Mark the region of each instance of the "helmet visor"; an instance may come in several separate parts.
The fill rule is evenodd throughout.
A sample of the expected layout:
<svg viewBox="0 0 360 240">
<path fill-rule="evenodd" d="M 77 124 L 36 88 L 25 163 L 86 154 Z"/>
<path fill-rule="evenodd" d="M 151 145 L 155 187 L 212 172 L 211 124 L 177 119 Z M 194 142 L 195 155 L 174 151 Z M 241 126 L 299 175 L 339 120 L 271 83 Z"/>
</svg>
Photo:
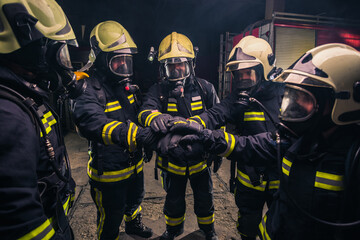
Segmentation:
<svg viewBox="0 0 360 240">
<path fill-rule="evenodd" d="M 116 75 L 123 77 L 128 77 L 133 75 L 133 62 L 132 55 L 128 54 L 119 54 L 121 55 L 116 55 L 111 58 L 109 62 L 109 67 L 111 71 L 112 72 Z"/>
<path fill-rule="evenodd" d="M 282 120 L 294 122 L 299 122 L 304 121 L 308 119 L 313 115 L 316 110 L 316 106 L 317 106 L 315 97 L 312 93 L 300 87 L 292 85 L 285 85 L 284 96 L 282 100 L 281 110 L 281 114 L 280 116 Z"/>
<path fill-rule="evenodd" d="M 257 72 L 254 68 L 248 68 L 246 69 L 240 69 L 230 72 L 232 73 L 233 81 L 236 87 L 236 89 L 249 89 L 257 85 L 260 80 L 259 74 Z"/>
<path fill-rule="evenodd" d="M 185 61 L 186 62 L 171 63 L 173 62 L 165 62 L 164 66 L 165 68 L 165 72 L 166 78 L 170 81 L 175 81 L 182 80 L 186 78 L 190 75 L 190 71 L 189 62 Z"/>
</svg>

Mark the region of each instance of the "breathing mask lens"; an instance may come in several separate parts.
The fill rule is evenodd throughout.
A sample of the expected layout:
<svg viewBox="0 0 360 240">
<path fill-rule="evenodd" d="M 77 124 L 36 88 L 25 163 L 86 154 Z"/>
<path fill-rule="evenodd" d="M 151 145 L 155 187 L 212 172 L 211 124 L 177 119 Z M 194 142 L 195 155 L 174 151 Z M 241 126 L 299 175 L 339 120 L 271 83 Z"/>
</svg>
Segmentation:
<svg viewBox="0 0 360 240">
<path fill-rule="evenodd" d="M 109 62 L 109 67 L 112 73 L 113 73 L 116 75 L 123 77 L 129 77 L 133 75 L 133 62 L 132 55 L 128 54 L 119 54 L 121 55 L 116 55 L 111 58 Z"/>
<path fill-rule="evenodd" d="M 241 69 L 230 72 L 232 73 L 233 81 L 234 84 L 236 89 L 245 90 L 245 89 L 249 89 L 253 87 L 258 84 L 259 80 L 258 74 L 257 74 L 255 69 L 247 68 L 249 69 Z"/>
<path fill-rule="evenodd" d="M 310 118 L 314 113 L 316 109 L 316 99 L 312 93 L 304 89 L 297 86 L 287 85 L 285 88 L 281 108 L 281 119 L 285 121 L 294 122 L 299 122 L 304 121 Z"/>
<path fill-rule="evenodd" d="M 70 56 L 67 44 L 63 44 L 59 49 L 57 52 L 56 58 L 58 63 L 62 68 L 67 69 L 69 70 L 73 68 L 71 63 Z"/>
<path fill-rule="evenodd" d="M 186 62 L 172 63 L 165 63 L 164 68 L 165 66 L 165 74 L 168 80 L 171 81 L 175 81 L 182 80 L 186 78 L 190 75 L 190 69 L 189 64 L 186 60 Z"/>
</svg>

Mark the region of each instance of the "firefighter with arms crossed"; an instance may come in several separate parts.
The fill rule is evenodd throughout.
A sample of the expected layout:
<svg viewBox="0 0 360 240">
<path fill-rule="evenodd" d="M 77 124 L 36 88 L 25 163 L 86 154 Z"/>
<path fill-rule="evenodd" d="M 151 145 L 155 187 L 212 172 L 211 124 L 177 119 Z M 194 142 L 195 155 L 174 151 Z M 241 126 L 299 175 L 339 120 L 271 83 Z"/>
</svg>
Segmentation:
<svg viewBox="0 0 360 240">
<path fill-rule="evenodd" d="M 77 98 L 73 105 L 73 112 L 76 124 L 81 134 L 89 140 L 90 156 L 88 167 L 88 174 L 91 187 L 91 195 L 97 208 L 97 229 L 98 239 L 119 239 L 119 227 L 124 217 L 125 221 L 125 232 L 147 238 L 152 237 L 152 230 L 142 224 L 141 203 L 145 193 L 144 189 L 143 158 L 142 145 L 151 145 L 153 135 L 150 128 L 144 129 L 136 125 L 136 116 L 139 105 L 138 86 L 132 84 L 133 68 L 133 56 L 137 51 L 137 47 L 126 29 L 120 24 L 114 21 L 104 21 L 94 27 L 90 35 L 91 50 L 88 64 L 84 66 L 83 70 L 90 68 L 88 72 L 90 76 L 87 80 L 89 86 L 81 97 Z"/>
<path fill-rule="evenodd" d="M 68 49 L 68 44 L 77 45 L 74 33 L 61 7 L 54 0 L 5 0 L 0 2 L 0 150 L 0 192 L 1 196 L 0 205 L 0 231 L 1 239 L 74 239 L 67 217 L 68 212 L 73 202 L 75 184 L 71 176 L 70 167 L 61 130 L 59 119 L 49 104 L 49 93 L 56 90 L 61 86 L 66 86 L 69 94 L 73 97 L 80 95 L 86 86 L 83 81 L 75 81 L 76 77 L 72 70 Z"/>
<path fill-rule="evenodd" d="M 159 142 L 158 147 L 157 166 L 162 170 L 163 184 L 164 188 L 167 193 L 164 208 L 164 213 L 166 221 L 166 230 L 163 234 L 160 239 L 173 239 L 182 233 L 185 219 L 185 194 L 187 182 L 189 178 L 194 195 L 195 206 L 194 207 L 200 229 L 204 231 L 206 235 L 206 239 L 217 239 L 214 227 L 214 213 L 211 172 L 207 166 L 207 161 L 200 154 L 189 159 L 180 154 L 169 156 L 167 150 L 168 142 L 176 139 L 179 135 L 165 134 L 169 131 L 168 126 L 172 121 L 182 121 L 189 117 L 198 114 L 211 107 L 218 101 L 213 85 L 205 80 L 195 77 L 194 71 L 195 59 L 195 54 L 193 46 L 191 42 L 185 35 L 174 32 L 164 38 L 160 44 L 158 54 L 158 59 L 160 63 L 160 74 L 165 80 L 152 86 L 146 95 L 138 117 L 140 123 L 144 126 L 149 126 L 156 131 L 162 133 L 166 136 Z"/>
</svg>

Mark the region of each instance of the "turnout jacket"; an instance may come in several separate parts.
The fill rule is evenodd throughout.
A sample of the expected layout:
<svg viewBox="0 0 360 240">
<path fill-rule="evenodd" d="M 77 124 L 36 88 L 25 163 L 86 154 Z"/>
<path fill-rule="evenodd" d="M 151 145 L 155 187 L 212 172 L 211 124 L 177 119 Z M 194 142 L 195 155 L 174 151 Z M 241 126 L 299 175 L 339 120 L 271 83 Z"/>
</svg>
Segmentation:
<svg viewBox="0 0 360 240">
<path fill-rule="evenodd" d="M 0 213 L 0 233 L 1 239 L 73 239 L 68 235 L 71 231 L 66 216 L 73 200 L 75 184 L 71 178 L 70 169 L 66 169 L 64 160 L 66 152 L 58 118 L 53 110 L 49 107 L 46 92 L 41 89 L 41 94 L 25 86 L 25 81 L 8 69 L 0 67 L 0 105 Z M 54 162 L 56 167 L 69 182 L 62 181 L 55 173 L 47 153 L 44 136 L 39 127 L 41 120 L 54 151 Z M 28 107 L 19 103 L 23 98 L 27 98 L 27 103 L 31 103 L 40 119 L 36 122 L 36 115 L 31 113 Z M 3 86 L 8 87 L 17 93 L 6 90 Z M 20 100 L 11 100 L 10 95 Z"/>
<path fill-rule="evenodd" d="M 277 124 L 279 121 L 278 117 L 280 113 L 281 99 L 283 92 L 283 85 L 278 83 L 264 82 L 261 87 L 262 89 L 253 96 L 268 110 L 267 114 L 256 102 L 250 102 L 248 108 L 239 110 L 236 108 L 242 108 L 242 106 L 238 106 L 234 103 L 237 101 L 237 95 L 234 91 L 218 104 L 212 108 L 201 114 L 192 118 L 200 123 L 206 128 L 211 129 L 215 129 L 227 123 L 235 124 L 235 131 L 237 135 L 244 136 L 250 136 L 266 132 L 274 132 L 276 129 L 270 118 L 272 118 Z M 278 179 L 278 173 L 276 162 L 272 156 L 271 152 L 267 153 L 263 152 L 260 156 L 269 158 L 265 161 L 257 155 L 250 152 L 241 153 L 236 151 L 246 151 L 241 147 L 236 150 L 237 142 L 241 138 L 231 138 L 229 134 L 226 140 L 229 148 L 221 155 L 238 162 L 237 166 L 238 180 L 246 178 L 246 182 L 240 181 L 248 187 L 256 188 L 257 190 L 264 191 L 267 181 L 274 181 Z M 248 138 L 248 144 L 255 145 L 258 143 L 256 139 Z M 253 184 L 260 186 L 251 186 Z M 230 153 L 233 153 L 231 158 Z"/>
<path fill-rule="evenodd" d="M 174 116 L 180 116 L 186 118 L 199 114 L 212 107 L 214 104 L 219 102 L 214 86 L 210 83 L 203 79 L 192 76 L 186 79 L 186 83 L 184 89 L 184 97 L 176 98 L 169 96 L 171 89 L 167 89 L 167 85 L 165 82 L 157 83 L 150 88 L 144 99 L 144 101 L 137 119 L 142 126 L 150 126 L 152 120 L 157 116 L 165 113 Z M 203 171 L 207 167 L 206 160 L 201 157 L 201 156 L 190 159 L 174 159 L 171 157 L 164 159 L 160 156 L 157 156 L 157 166 L 163 170 L 173 174 L 185 176 L 188 172 L 189 176 Z"/>
<path fill-rule="evenodd" d="M 136 144 L 136 135 L 138 127 L 136 125 L 136 116 L 138 107 L 137 100 L 137 96 L 126 91 L 123 85 L 112 85 L 108 79 L 104 80 L 96 70 L 89 73 L 90 77 L 87 80 L 88 86 L 83 94 L 74 101 L 73 106 L 73 113 L 76 124 L 81 134 L 89 140 L 90 148 L 90 159 L 88 165 L 88 177 L 95 182 L 102 183 L 112 183 L 121 181 L 132 178 L 136 174 L 143 170 L 142 150 Z"/>
<path fill-rule="evenodd" d="M 282 158 L 281 167 L 281 183 L 274 202 L 260 224 L 261 237 L 268 240 L 275 239 L 299 240 L 304 239 L 314 240 L 331 239 L 358 239 L 360 232 L 359 225 L 345 228 L 330 226 L 309 218 L 306 213 L 321 220 L 336 223 L 348 223 L 360 220 L 360 208 L 359 201 L 360 197 L 359 184 L 359 160 L 354 161 L 354 153 L 359 151 L 360 126 L 356 125 L 347 126 L 339 126 L 331 136 L 325 139 L 321 136 L 308 135 L 302 137 L 290 146 Z"/>
</svg>

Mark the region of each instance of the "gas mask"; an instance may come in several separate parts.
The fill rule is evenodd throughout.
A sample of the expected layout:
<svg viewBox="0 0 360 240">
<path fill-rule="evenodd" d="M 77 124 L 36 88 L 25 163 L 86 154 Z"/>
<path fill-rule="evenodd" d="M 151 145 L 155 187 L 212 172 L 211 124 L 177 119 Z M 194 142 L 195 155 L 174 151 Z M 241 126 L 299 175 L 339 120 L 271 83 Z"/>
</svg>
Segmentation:
<svg viewBox="0 0 360 240">
<path fill-rule="evenodd" d="M 109 60 L 108 66 L 111 72 L 115 75 L 122 77 L 129 77 L 133 75 L 133 60 L 132 55 L 128 54 L 119 54 L 112 56 Z"/>
<path fill-rule="evenodd" d="M 330 88 L 302 86 L 287 84 L 284 91 L 284 96 L 282 101 L 280 118 L 282 122 L 279 124 L 293 136 L 300 136 L 307 132 L 322 130 L 327 128 L 333 124 L 330 119 L 330 111 L 328 108 L 333 102 L 332 92 Z"/>
<path fill-rule="evenodd" d="M 180 62 L 176 62 L 175 63 L 173 59 L 167 59 L 164 64 L 165 76 L 168 82 L 168 86 L 172 96 L 176 98 L 185 96 L 184 95 L 184 91 L 185 79 L 190 76 L 190 68 L 189 63 L 186 58 L 182 59 L 183 58 L 179 58 Z"/>
</svg>

